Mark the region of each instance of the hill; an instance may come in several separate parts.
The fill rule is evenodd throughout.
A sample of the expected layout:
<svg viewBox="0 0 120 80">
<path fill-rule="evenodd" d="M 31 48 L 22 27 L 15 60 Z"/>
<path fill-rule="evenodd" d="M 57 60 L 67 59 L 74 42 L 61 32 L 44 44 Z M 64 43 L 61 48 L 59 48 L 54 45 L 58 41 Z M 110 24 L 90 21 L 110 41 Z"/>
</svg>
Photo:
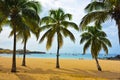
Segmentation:
<svg viewBox="0 0 120 80">
<path fill-rule="evenodd" d="M 0 54 L 5 54 L 3 53 L 12 54 L 13 52 L 13 50 L 0 48 Z M 37 51 L 33 51 L 27 50 L 27 52 L 25 53 L 30 54 L 45 54 L 45 52 Z M 15 52 L 18 54 L 23 54 L 24 52 L 24 50 L 20 49 L 19 49 Z"/>
</svg>

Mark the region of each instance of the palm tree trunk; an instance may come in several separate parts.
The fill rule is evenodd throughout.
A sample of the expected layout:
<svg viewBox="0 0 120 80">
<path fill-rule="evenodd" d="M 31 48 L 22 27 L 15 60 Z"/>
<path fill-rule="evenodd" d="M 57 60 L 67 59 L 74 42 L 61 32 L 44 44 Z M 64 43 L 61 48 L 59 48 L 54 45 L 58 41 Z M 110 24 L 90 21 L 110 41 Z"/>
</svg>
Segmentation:
<svg viewBox="0 0 120 80">
<path fill-rule="evenodd" d="M 14 26 L 14 41 L 13 52 L 12 65 L 11 73 L 12 72 L 16 72 L 16 26 Z"/>
<path fill-rule="evenodd" d="M 95 57 L 96 62 L 98 70 L 98 71 L 102 71 L 102 70 L 99 64 L 97 57 Z"/>
<path fill-rule="evenodd" d="M 118 23 L 118 31 L 119 41 L 119 45 L 120 43 L 120 20 Z"/>
<path fill-rule="evenodd" d="M 22 66 L 26 66 L 26 59 L 25 61 L 26 57 L 26 41 L 25 39 L 24 48 L 23 57 Z"/>
<path fill-rule="evenodd" d="M 120 22 L 118 18 L 119 18 L 118 16 L 116 19 L 115 17 L 116 24 L 118 25 L 117 28 L 118 26 L 118 31 L 119 43 L 120 45 Z"/>
<path fill-rule="evenodd" d="M 57 50 L 57 56 L 56 54 L 57 58 L 56 63 L 56 68 L 60 68 L 59 61 L 59 39 L 57 35 L 57 41 L 58 45 Z"/>
</svg>

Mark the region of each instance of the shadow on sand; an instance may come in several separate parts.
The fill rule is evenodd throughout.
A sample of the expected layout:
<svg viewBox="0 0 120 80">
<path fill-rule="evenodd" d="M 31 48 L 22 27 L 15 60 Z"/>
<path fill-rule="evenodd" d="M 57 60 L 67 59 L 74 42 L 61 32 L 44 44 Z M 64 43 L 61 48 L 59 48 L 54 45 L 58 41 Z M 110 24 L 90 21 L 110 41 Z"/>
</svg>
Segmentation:
<svg viewBox="0 0 120 80">
<path fill-rule="evenodd" d="M 55 69 L 56 68 L 51 69 L 47 69 L 43 70 L 42 68 L 36 68 L 34 69 L 27 66 L 25 67 L 20 66 L 22 67 L 19 67 L 17 68 L 18 72 L 13 75 L 17 76 L 20 80 L 37 80 L 32 76 L 30 76 L 36 74 L 43 75 L 43 76 L 47 74 L 47 75 L 51 75 L 53 76 L 49 76 L 49 80 L 67 80 L 62 77 L 61 76 L 65 76 L 65 75 L 68 76 L 72 77 L 76 77 L 81 78 L 79 77 L 86 78 L 103 78 L 111 80 L 120 80 L 120 73 L 118 73 L 107 71 L 102 71 L 102 72 L 95 70 L 97 71 L 87 70 L 83 70 L 75 68 L 65 69 L 67 68 Z M 10 74 L 11 73 L 10 70 L 11 69 L 5 68 L 1 65 L 0 66 L 0 72 L 3 73 L 8 73 L 8 70 Z M 62 75 L 60 76 L 59 76 L 57 75 Z M 113 75 L 114 73 L 114 77 Z M 26 74 L 27 73 L 29 74 Z"/>
</svg>

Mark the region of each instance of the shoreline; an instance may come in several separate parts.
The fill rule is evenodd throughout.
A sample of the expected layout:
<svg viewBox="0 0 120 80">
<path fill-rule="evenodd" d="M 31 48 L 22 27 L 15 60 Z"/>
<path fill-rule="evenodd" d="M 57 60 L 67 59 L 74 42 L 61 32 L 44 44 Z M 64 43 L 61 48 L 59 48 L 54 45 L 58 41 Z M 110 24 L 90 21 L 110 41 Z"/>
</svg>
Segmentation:
<svg viewBox="0 0 120 80">
<path fill-rule="evenodd" d="M 78 58 L 58 58 L 61 60 L 96 60 L 94 59 L 90 59 Z M 35 57 L 37 58 L 31 57 L 26 57 L 27 60 L 27 58 L 30 59 L 56 59 L 56 57 L 54 58 L 49 58 L 45 57 L 47 58 Z M 119 59 L 110 59 L 98 58 L 98 60 L 105 60 L 108 61 L 106 60 L 111 61 L 120 61 Z M 0 57 L 5 58 L 11 58 L 13 57 L 9 57 L 1 56 Z M 17 55 L 16 59 L 19 58 L 17 59 L 22 59 L 22 57 L 18 57 Z"/>
<path fill-rule="evenodd" d="M 61 54 L 60 57 L 60 59 L 73 59 L 86 60 L 92 60 L 93 59 L 91 55 L 89 54 L 84 55 L 80 54 L 72 55 L 74 54 Z M 47 53 L 45 54 L 26 54 L 26 58 L 44 58 L 42 59 L 47 58 L 53 59 L 56 58 L 56 54 L 51 54 Z M 120 60 L 120 55 L 118 54 L 113 55 L 115 54 L 111 54 L 107 56 L 106 56 L 102 54 L 98 57 L 98 59 L 103 60 Z M 5 54 L 0 54 L 0 57 L 12 57 L 12 54 L 7 54 L 3 53 Z M 16 54 L 17 59 L 18 58 L 22 58 L 23 56 L 23 54 Z M 116 58 L 116 56 L 117 56 L 117 57 Z"/>
</svg>

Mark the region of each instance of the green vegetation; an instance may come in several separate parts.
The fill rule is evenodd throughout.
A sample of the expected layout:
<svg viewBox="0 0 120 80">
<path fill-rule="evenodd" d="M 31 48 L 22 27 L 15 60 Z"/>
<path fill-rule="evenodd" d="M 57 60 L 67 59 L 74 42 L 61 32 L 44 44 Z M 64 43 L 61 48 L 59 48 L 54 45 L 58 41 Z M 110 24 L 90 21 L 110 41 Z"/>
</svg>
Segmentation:
<svg viewBox="0 0 120 80">
<path fill-rule="evenodd" d="M 0 54 L 7 54 L 5 53 L 9 54 L 12 54 L 13 52 L 13 50 L 7 49 L 0 49 Z M 36 54 L 34 53 L 39 54 L 45 54 L 45 52 L 38 51 L 34 51 L 26 50 L 26 53 L 29 54 L 33 53 Z M 24 54 L 24 49 L 22 50 L 23 49 L 20 49 L 16 50 L 16 53 L 19 54 Z"/>
<path fill-rule="evenodd" d="M 11 34 L 13 34 L 14 40 L 13 52 L 12 67 L 11 72 L 16 72 L 16 34 L 20 29 L 25 27 L 35 31 L 36 32 L 37 32 L 36 27 L 39 27 L 39 23 L 40 19 L 38 13 L 40 10 L 40 5 L 39 3 L 35 1 L 23 0 L 0 0 L 0 26 L 1 26 L 5 24 L 11 25 L 10 26 L 12 29 Z"/>
<path fill-rule="evenodd" d="M 98 59 L 98 55 L 101 49 L 102 50 L 103 49 L 106 53 L 107 55 L 108 53 L 108 48 L 106 47 L 111 47 L 112 46 L 110 42 L 106 37 L 107 37 L 106 33 L 104 32 L 100 29 L 100 25 L 95 25 L 97 26 L 91 26 L 86 29 L 86 32 L 82 33 L 81 36 L 80 44 L 84 43 L 85 42 L 83 49 L 83 54 L 85 54 L 87 49 L 90 47 L 92 57 L 95 58 L 98 70 L 101 71 L 102 71 L 101 67 L 100 66 L 97 57 Z"/>
<path fill-rule="evenodd" d="M 23 57 L 22 66 L 26 66 L 26 60 L 25 62 L 26 54 L 26 48 L 28 39 L 31 37 L 31 33 L 33 33 L 36 37 L 38 39 L 40 32 L 39 21 L 38 19 L 38 26 L 37 24 L 33 25 L 35 24 L 31 25 L 33 26 L 29 25 L 30 26 L 24 25 L 20 28 L 18 28 L 16 36 L 18 36 L 16 38 L 18 39 L 16 40 L 21 40 L 22 38 L 22 43 L 24 44 L 24 48 L 23 46 L 24 51 L 23 54 L 24 52 Z M 12 30 L 10 36 L 13 36 L 13 32 Z M 38 17 L 39 20 L 39 17 L 40 16 L 35 15 L 37 16 L 36 19 Z M 29 15 L 29 13 L 27 14 Z M 37 11 L 38 11 L 38 10 L 37 9 Z M 29 18 L 30 18 L 31 17 L 29 17 Z"/>
<path fill-rule="evenodd" d="M 22 65 L 25 66 L 26 64 L 25 60 L 26 56 L 26 52 L 30 52 L 26 50 L 26 48 L 28 39 L 31 37 L 31 33 L 35 35 L 37 39 L 38 40 L 41 31 L 45 31 L 40 40 L 40 43 L 47 39 L 46 48 L 48 50 L 51 48 L 53 40 L 53 39 L 56 35 L 57 45 L 56 65 L 56 68 L 60 68 L 59 60 L 59 56 L 60 48 L 62 47 L 64 38 L 68 37 L 74 42 L 75 42 L 75 38 L 73 32 L 72 34 L 71 29 L 76 29 L 74 30 L 79 31 L 78 25 L 73 22 L 70 22 L 71 19 L 72 21 L 72 14 L 66 13 L 65 13 L 63 9 L 60 8 L 56 10 L 50 10 L 50 11 L 49 15 L 44 17 L 40 20 L 40 18 L 38 14 L 41 10 L 41 5 L 37 1 L 31 0 L 0 0 L 0 32 L 2 31 L 2 27 L 7 24 L 8 25 L 9 25 L 12 30 L 10 33 L 10 36 L 13 36 L 13 50 L 7 50 L 9 49 L 3 50 L 1 48 L 0 53 L 13 53 L 12 62 L 12 67 L 11 72 L 16 72 L 16 53 L 19 52 L 24 52 Z M 119 43 L 120 41 L 120 0 L 92 0 L 92 2 L 86 6 L 85 11 L 86 9 L 87 14 L 83 17 L 81 22 L 80 25 L 85 32 L 81 35 L 81 39 L 80 42 L 81 44 L 85 42 L 85 44 L 83 48 L 83 53 L 85 54 L 87 49 L 90 47 L 91 51 L 92 57 L 95 58 L 97 65 L 99 71 L 102 71 L 98 61 L 98 55 L 101 49 L 103 49 L 108 55 L 108 47 L 111 47 L 111 43 L 110 42 L 106 37 L 107 37 L 105 32 L 102 31 L 101 28 L 100 24 L 104 23 L 104 22 L 109 19 L 114 19 L 116 22 L 117 26 L 118 24 Z M 22 40 L 22 42 L 24 45 L 23 50 L 19 51 L 16 50 L 16 46 L 17 40 Z M 89 22 L 90 23 L 93 22 L 95 23 L 95 26 L 88 26 Z M 40 24 L 41 22 L 41 26 Z"/>
<path fill-rule="evenodd" d="M 75 42 L 75 38 L 73 34 L 72 34 L 68 28 L 69 27 L 70 27 L 78 31 L 79 30 L 78 26 L 74 23 L 69 21 L 67 21 L 67 19 L 71 20 L 72 19 L 72 15 L 67 13 L 65 14 L 63 10 L 59 8 L 58 10 L 50 10 L 50 12 L 49 16 L 43 17 L 41 21 L 41 22 L 43 25 L 41 29 L 44 30 L 46 29 L 47 31 L 45 32 L 40 40 L 40 42 L 43 42 L 45 38 L 47 38 L 47 42 L 46 46 L 47 50 L 51 47 L 53 40 L 54 36 L 57 35 L 57 57 L 56 64 L 56 68 L 60 68 L 59 61 L 59 49 L 62 47 L 63 43 L 63 36 L 66 37 L 70 37 L 70 39 L 74 42 Z"/>
<path fill-rule="evenodd" d="M 92 22 L 95 22 L 100 24 L 105 22 L 106 21 L 110 19 L 114 19 L 116 23 L 118 26 L 119 41 L 120 43 L 120 0 L 92 0 L 92 2 L 86 6 L 85 11 L 88 12 L 82 19 L 81 24 L 80 22 L 80 26 L 85 27 L 87 27 L 85 26 Z"/>
<path fill-rule="evenodd" d="M 0 53 L 12 53 L 14 51 L 7 49 L 2 49 L 1 48 Z"/>
</svg>

